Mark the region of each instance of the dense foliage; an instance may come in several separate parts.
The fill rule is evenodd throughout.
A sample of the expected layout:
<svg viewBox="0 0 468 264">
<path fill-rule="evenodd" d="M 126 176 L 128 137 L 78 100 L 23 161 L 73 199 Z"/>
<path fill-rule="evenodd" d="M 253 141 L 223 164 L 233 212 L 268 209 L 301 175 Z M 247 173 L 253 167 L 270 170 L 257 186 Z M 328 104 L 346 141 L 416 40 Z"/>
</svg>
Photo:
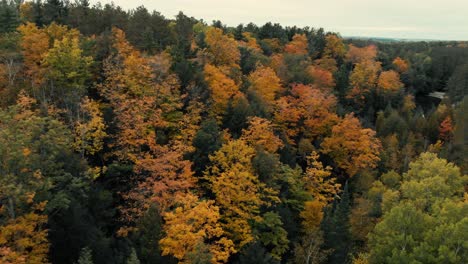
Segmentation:
<svg viewBox="0 0 468 264">
<path fill-rule="evenodd" d="M 54 0 L 25 2 L 2 0 L 0 4 L 0 263 L 338 263 L 468 263 L 467 141 L 466 134 L 468 99 L 468 42 L 386 42 L 341 38 L 339 34 L 312 28 L 283 27 L 278 24 L 226 26 L 219 21 L 209 24 L 180 13 L 173 20 L 141 7 L 128 12 L 112 4 L 90 6 L 87 0 L 73 2 Z M 443 100 L 428 96 L 433 92 L 443 92 Z"/>
</svg>

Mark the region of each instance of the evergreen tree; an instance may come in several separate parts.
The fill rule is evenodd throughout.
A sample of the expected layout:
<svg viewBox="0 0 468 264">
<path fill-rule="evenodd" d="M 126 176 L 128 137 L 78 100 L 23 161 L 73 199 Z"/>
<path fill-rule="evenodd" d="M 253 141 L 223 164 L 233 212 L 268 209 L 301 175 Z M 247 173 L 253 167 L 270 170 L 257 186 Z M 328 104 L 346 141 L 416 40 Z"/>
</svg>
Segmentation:
<svg viewBox="0 0 468 264">
<path fill-rule="evenodd" d="M 47 0 L 45 4 L 44 5 L 44 19 L 43 21 L 45 24 L 49 24 L 53 22 L 60 24 L 64 23 L 65 21 L 64 20 L 66 12 L 67 11 L 63 1 L 61 0 Z"/>
<path fill-rule="evenodd" d="M 14 31 L 19 24 L 18 7 L 15 3 L 14 1 L 8 0 L 2 0 L 0 3 L 0 33 L 3 33 L 10 32 Z"/>
<path fill-rule="evenodd" d="M 348 183 L 346 182 L 340 201 L 336 204 L 331 213 L 327 215 L 323 223 L 323 228 L 325 232 L 326 245 L 333 250 L 329 258 L 329 263 L 335 264 L 339 264 L 346 263 L 351 240 L 349 218 L 351 210 L 350 203 L 350 196 L 348 187 Z"/>
<path fill-rule="evenodd" d="M 81 250 L 79 258 L 77 262 L 77 264 L 93 264 L 92 255 L 92 250 L 87 247 L 86 247 Z"/>
<path fill-rule="evenodd" d="M 131 253 L 126 262 L 126 264 L 140 264 L 140 261 L 137 256 L 136 252 L 134 248 L 132 248 Z"/>
</svg>

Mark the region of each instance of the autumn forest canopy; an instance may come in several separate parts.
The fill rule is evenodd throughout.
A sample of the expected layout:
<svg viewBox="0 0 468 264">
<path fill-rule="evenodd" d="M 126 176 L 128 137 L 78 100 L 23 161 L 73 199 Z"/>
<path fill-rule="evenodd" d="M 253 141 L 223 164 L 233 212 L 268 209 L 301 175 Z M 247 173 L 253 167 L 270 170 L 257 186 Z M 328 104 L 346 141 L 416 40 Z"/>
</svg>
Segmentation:
<svg viewBox="0 0 468 264">
<path fill-rule="evenodd" d="M 337 33 L 314 27 L 286 27 L 276 24 L 227 26 L 221 21 L 206 22 L 181 13 L 171 19 L 142 7 L 128 11 L 112 4 L 90 5 L 88 1 L 37 0 L 33 1 L 0 0 L 0 264 L 83 263 L 131 264 L 142 263 L 234 263 L 238 264 L 285 263 L 309 264 L 424 263 L 468 263 L 468 147 L 466 130 L 468 105 L 468 42 L 383 42 L 375 40 L 344 39 Z"/>
</svg>

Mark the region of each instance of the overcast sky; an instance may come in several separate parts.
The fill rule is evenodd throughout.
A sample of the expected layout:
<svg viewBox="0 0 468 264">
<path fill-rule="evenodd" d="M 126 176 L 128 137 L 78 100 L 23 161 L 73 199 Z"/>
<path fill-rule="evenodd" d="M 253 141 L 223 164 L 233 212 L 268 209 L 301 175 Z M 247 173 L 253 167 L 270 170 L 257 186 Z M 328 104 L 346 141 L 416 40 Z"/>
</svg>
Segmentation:
<svg viewBox="0 0 468 264">
<path fill-rule="evenodd" d="M 132 9 L 143 4 L 147 9 L 159 11 L 167 18 L 172 18 L 181 10 L 187 15 L 210 22 L 218 19 L 230 26 L 252 22 L 261 25 L 269 21 L 279 23 L 290 26 L 295 25 L 300 26 L 323 27 L 326 31 L 338 31 L 344 36 L 365 36 L 422 39 L 468 40 L 468 0 L 113 0 L 115 4 L 127 9 Z M 101 3 L 109 3 L 112 1 L 102 0 Z M 93 4 L 98 1 L 92 0 Z"/>
</svg>

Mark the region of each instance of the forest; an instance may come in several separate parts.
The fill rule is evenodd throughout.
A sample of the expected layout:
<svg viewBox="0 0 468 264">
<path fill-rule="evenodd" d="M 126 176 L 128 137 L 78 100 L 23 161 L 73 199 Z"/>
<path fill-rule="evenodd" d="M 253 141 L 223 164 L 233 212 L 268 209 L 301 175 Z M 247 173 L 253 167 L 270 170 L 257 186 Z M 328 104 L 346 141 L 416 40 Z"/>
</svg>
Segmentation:
<svg viewBox="0 0 468 264">
<path fill-rule="evenodd" d="M 312 27 L 287 27 L 274 23 L 227 26 L 221 21 L 207 22 L 181 13 L 171 19 L 142 6 L 130 11 L 113 4 L 91 4 L 86 0 L 69 1 L 55 0 L 0 0 L 0 264 L 69 263 L 73 264 L 204 263 L 266 264 L 295 263 L 299 264 L 468 263 L 468 140 L 467 136 L 468 100 L 468 41 L 384 41 L 344 38 L 338 33 Z M 430 96 L 437 91 L 443 98 Z"/>
</svg>

